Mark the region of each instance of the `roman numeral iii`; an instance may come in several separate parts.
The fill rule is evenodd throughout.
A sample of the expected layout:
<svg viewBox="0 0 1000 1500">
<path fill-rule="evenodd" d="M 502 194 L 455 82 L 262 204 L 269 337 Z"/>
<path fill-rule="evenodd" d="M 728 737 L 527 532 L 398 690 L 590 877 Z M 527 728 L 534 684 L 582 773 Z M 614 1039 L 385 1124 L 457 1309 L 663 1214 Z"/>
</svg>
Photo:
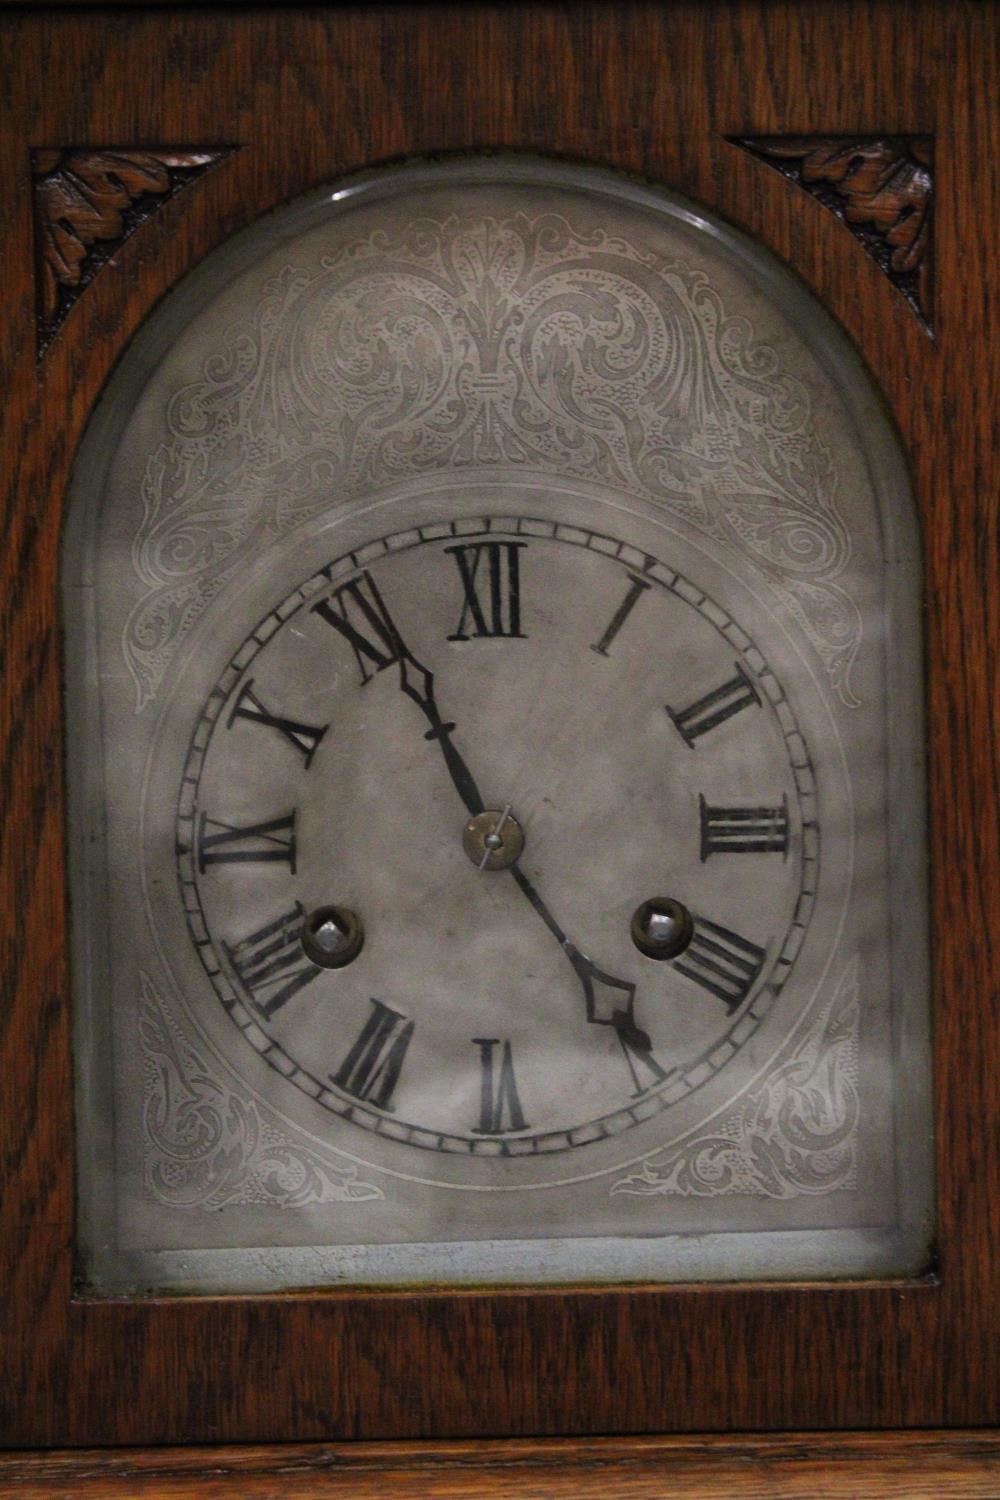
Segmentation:
<svg viewBox="0 0 1000 1500">
<path fill-rule="evenodd" d="M 473 1128 L 476 1134 L 495 1134 L 527 1128 L 516 1085 L 510 1041 L 493 1038 L 473 1038 L 473 1044 L 480 1049 L 481 1097 L 479 1124 Z M 497 1067 L 496 1048 L 501 1048 L 500 1061 Z"/>
<path fill-rule="evenodd" d="M 358 1099 L 371 1102 L 375 1107 L 388 1111 L 393 1108 L 392 1098 L 414 1030 L 414 1023 L 376 999 L 371 999 L 372 1010 L 361 1031 L 332 1080 L 337 1086 Z"/>
<path fill-rule="evenodd" d="M 676 710 L 667 705 L 666 712 L 687 744 L 693 746 L 696 740 L 747 707 L 761 701 L 754 685 L 738 662 L 735 676 L 684 709 Z"/>
<path fill-rule="evenodd" d="M 197 840 L 198 866 L 202 874 L 211 864 L 260 863 L 282 862 L 287 864 L 293 874 L 296 868 L 295 812 L 265 822 L 239 827 L 214 820 L 202 813 L 199 820 Z"/>
<path fill-rule="evenodd" d="M 757 807 L 723 808 L 710 805 L 700 794 L 701 861 L 705 862 L 712 854 L 779 852 L 787 855 L 789 836 L 789 826 L 787 796 L 783 798 L 781 807 Z"/>
<path fill-rule="evenodd" d="M 521 630 L 519 557 L 526 543 L 490 541 L 454 545 L 443 549 L 456 560 L 464 596 L 457 630 L 447 638 L 451 641 L 499 637 L 525 638 Z"/>
<path fill-rule="evenodd" d="M 364 686 L 378 673 L 407 656 L 407 649 L 384 602 L 374 578 L 366 571 L 313 606 L 313 611 L 327 621 L 352 647 Z"/>
<path fill-rule="evenodd" d="M 321 970 L 304 955 L 300 941 L 304 914 L 303 908 L 297 901 L 292 909 L 233 944 L 224 941 L 222 945 L 241 982 L 252 995 L 254 1008 L 268 1020 L 299 991 L 314 980 Z"/>
<path fill-rule="evenodd" d="M 736 1010 L 749 994 L 765 960 L 765 950 L 728 929 L 702 918 L 695 918 L 694 931 L 690 944 L 673 962 L 676 969 L 725 1003 L 730 1013 Z"/>
<path fill-rule="evenodd" d="M 242 687 L 227 721 L 227 728 L 231 728 L 237 718 L 246 719 L 276 729 L 303 757 L 307 769 L 315 752 L 330 726 L 312 726 L 273 714 L 264 705 L 253 690 L 252 678 Z"/>
</svg>

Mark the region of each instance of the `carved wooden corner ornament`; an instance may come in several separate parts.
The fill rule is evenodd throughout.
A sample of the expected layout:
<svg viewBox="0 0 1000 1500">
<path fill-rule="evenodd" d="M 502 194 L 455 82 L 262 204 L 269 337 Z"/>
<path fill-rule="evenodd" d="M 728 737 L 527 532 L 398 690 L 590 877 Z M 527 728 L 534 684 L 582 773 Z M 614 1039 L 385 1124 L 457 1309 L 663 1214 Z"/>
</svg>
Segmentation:
<svg viewBox="0 0 1000 1500">
<path fill-rule="evenodd" d="M 38 356 L 44 353 L 82 291 L 118 247 L 173 195 L 231 153 L 234 148 L 203 150 L 175 149 L 144 150 L 86 149 L 39 149 L 32 152 L 36 235 Z"/>
<path fill-rule="evenodd" d="M 879 136 L 875 137 L 813 136 L 730 137 L 733 141 L 809 191 L 844 222 L 910 304 L 927 332 L 931 333 L 931 215 L 933 190 L 931 137 Z"/>
</svg>

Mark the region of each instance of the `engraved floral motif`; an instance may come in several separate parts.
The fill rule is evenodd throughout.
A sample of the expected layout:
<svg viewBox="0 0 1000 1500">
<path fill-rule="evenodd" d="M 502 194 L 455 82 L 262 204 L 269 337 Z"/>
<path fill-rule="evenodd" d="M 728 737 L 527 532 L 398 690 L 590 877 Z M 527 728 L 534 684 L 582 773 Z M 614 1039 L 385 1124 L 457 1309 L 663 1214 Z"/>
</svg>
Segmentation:
<svg viewBox="0 0 1000 1500">
<path fill-rule="evenodd" d="M 858 1087 L 858 1032 L 859 1016 L 857 962 L 855 958 L 844 973 L 830 1002 L 822 1010 L 794 1057 L 777 1068 L 713 1132 L 695 1137 L 679 1150 L 666 1150 L 644 1161 L 640 1169 L 613 1183 L 611 1195 L 704 1197 L 741 1194 L 783 1199 L 828 1193 L 856 1186 L 857 1167 Z"/>
<path fill-rule="evenodd" d="M 287 1138 L 267 1123 L 252 1100 L 233 1092 L 213 1077 L 204 1059 L 165 1010 L 149 978 L 143 973 L 140 1030 L 144 1053 L 145 1184 L 149 1192 L 171 1207 L 213 1211 L 227 1205 L 265 1205 L 282 1208 L 298 1208 L 318 1203 L 347 1202 L 383 1198 L 381 1188 L 359 1179 L 355 1166 L 335 1166 Z"/>
<path fill-rule="evenodd" d="M 860 615 L 838 580 L 850 559 L 850 541 L 836 503 L 836 477 L 829 452 L 816 433 L 809 393 L 741 316 L 730 316 L 706 275 L 600 229 L 579 230 L 558 214 L 424 219 L 350 243 L 313 270 L 287 265 L 266 284 L 257 307 L 225 333 L 198 380 L 175 392 L 167 412 L 169 438 L 149 459 L 142 482 L 143 517 L 133 546 L 133 563 L 145 593 L 128 620 L 123 644 L 140 711 L 155 693 L 181 640 L 213 598 L 258 549 L 323 511 L 408 476 L 467 469 L 582 477 L 639 493 L 755 563 L 795 613 L 844 702 L 854 703 L 849 674 L 860 643 Z"/>
</svg>

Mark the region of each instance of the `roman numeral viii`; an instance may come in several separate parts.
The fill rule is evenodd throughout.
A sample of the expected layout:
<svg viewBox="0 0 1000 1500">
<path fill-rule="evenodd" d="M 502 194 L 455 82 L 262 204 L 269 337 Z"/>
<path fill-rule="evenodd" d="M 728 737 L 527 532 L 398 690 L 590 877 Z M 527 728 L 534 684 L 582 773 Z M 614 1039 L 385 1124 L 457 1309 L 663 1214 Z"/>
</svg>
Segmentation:
<svg viewBox="0 0 1000 1500">
<path fill-rule="evenodd" d="M 367 571 L 312 607 L 329 624 L 352 646 L 364 686 L 378 673 L 401 660 L 409 653 L 371 575 Z"/>
<path fill-rule="evenodd" d="M 253 691 L 252 678 L 242 687 L 227 721 L 227 728 L 231 728 L 236 718 L 243 718 L 275 729 L 303 756 L 305 767 L 309 767 L 313 756 L 329 726 L 312 726 L 276 715 L 269 711 Z"/>
<path fill-rule="evenodd" d="M 675 968 L 725 1003 L 730 1014 L 736 1010 L 749 993 L 762 967 L 766 951 L 741 936 L 711 921 L 695 917 L 694 932 L 690 944 L 674 962 Z"/>
<path fill-rule="evenodd" d="M 284 862 L 294 874 L 296 868 L 295 811 L 289 814 L 264 822 L 242 827 L 233 826 L 210 818 L 202 812 L 199 821 L 197 839 L 198 867 L 202 874 L 211 864 L 260 863 Z"/>
<path fill-rule="evenodd" d="M 789 826 L 787 796 L 783 798 L 781 807 L 757 807 L 723 808 L 712 806 L 700 794 L 701 861 L 705 862 L 712 854 L 750 852 L 779 852 L 787 855 L 789 836 Z"/>
<path fill-rule="evenodd" d="M 393 1109 L 392 1098 L 414 1030 L 414 1023 L 376 999 L 371 999 L 372 1010 L 361 1031 L 332 1080 L 337 1086 L 360 1100 L 369 1101 L 376 1107 L 387 1111 Z"/>
<path fill-rule="evenodd" d="M 495 1134 L 507 1131 L 518 1131 L 527 1128 L 516 1085 L 510 1040 L 503 1040 L 499 1066 L 496 1062 L 496 1049 L 502 1046 L 499 1038 L 474 1038 L 472 1043 L 480 1049 L 481 1087 L 480 1119 L 473 1132 L 480 1134 Z"/>
<path fill-rule="evenodd" d="M 676 710 L 668 705 L 666 711 L 687 744 L 692 747 L 697 739 L 752 704 L 759 704 L 761 700 L 751 680 L 737 662 L 735 676 L 684 709 Z"/>
<path fill-rule="evenodd" d="M 303 955 L 301 935 L 305 911 L 297 901 L 292 909 L 231 945 L 225 941 L 222 945 L 240 980 L 253 997 L 254 1008 L 268 1020 L 299 991 L 315 979 L 322 970 Z"/>
<path fill-rule="evenodd" d="M 448 639 L 454 641 L 494 637 L 525 638 L 521 630 L 519 562 L 520 552 L 527 543 L 490 541 L 450 546 L 443 550 L 456 559 L 464 595 L 462 610 L 457 629 Z"/>
</svg>

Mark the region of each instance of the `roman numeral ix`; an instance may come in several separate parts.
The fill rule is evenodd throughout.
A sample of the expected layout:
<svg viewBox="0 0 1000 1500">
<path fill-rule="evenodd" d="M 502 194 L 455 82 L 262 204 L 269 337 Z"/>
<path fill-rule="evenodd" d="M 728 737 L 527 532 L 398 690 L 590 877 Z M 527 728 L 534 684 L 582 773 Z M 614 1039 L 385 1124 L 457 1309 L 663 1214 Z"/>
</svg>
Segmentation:
<svg viewBox="0 0 1000 1500">
<path fill-rule="evenodd" d="M 673 961 L 676 969 L 725 1003 L 730 1014 L 736 1010 L 749 994 L 765 960 L 765 951 L 741 936 L 711 921 L 696 917 L 692 941 L 679 957 Z"/>
<path fill-rule="evenodd" d="M 789 827 L 787 796 L 783 798 L 781 807 L 757 807 L 723 808 L 710 805 L 700 794 L 701 861 L 705 862 L 711 855 L 720 853 L 773 852 L 788 853 Z"/>
<path fill-rule="evenodd" d="M 456 631 L 447 637 L 451 641 L 499 637 L 525 638 L 521 630 L 519 562 L 520 552 L 527 543 L 490 541 L 449 546 L 443 550 L 455 558 L 464 592 L 462 611 Z"/>
<path fill-rule="evenodd" d="M 508 1131 L 518 1131 L 527 1128 L 516 1085 L 510 1040 L 503 1040 L 499 1068 L 496 1063 L 495 1049 L 502 1046 L 499 1038 L 474 1038 L 472 1043 L 480 1049 L 481 1087 L 480 1121 L 473 1131 L 479 1134 L 496 1134 Z"/>
<path fill-rule="evenodd" d="M 297 901 L 292 909 L 233 944 L 223 941 L 223 947 L 238 977 L 252 996 L 254 1008 L 268 1020 L 299 991 L 314 980 L 321 970 L 304 955 L 301 944 L 301 934 L 304 917 L 303 907 Z"/>
<path fill-rule="evenodd" d="M 738 662 L 734 677 L 682 710 L 675 710 L 668 705 L 666 711 L 680 734 L 689 746 L 693 746 L 696 740 L 751 704 L 760 704 L 761 700 L 753 683 Z"/>
<path fill-rule="evenodd" d="M 376 999 L 371 999 L 372 1010 L 361 1031 L 332 1080 L 337 1086 L 358 1099 L 370 1102 L 376 1107 L 388 1111 L 392 1109 L 392 1098 L 414 1030 L 414 1023 Z"/>
<path fill-rule="evenodd" d="M 203 874 L 210 864 L 286 862 L 293 874 L 296 868 L 295 812 L 264 822 L 243 827 L 237 827 L 215 820 L 202 813 L 199 820 L 197 839 L 198 867 Z"/>
<path fill-rule="evenodd" d="M 378 673 L 407 656 L 407 649 L 370 573 L 364 571 L 358 578 L 346 584 L 313 606 L 313 610 L 326 620 L 352 647 L 364 686 Z"/>
<path fill-rule="evenodd" d="M 312 726 L 273 714 L 263 704 L 253 690 L 253 679 L 243 685 L 228 718 L 227 728 L 231 728 L 236 718 L 243 718 L 276 729 L 303 757 L 307 770 L 315 752 L 330 726 Z"/>
</svg>

